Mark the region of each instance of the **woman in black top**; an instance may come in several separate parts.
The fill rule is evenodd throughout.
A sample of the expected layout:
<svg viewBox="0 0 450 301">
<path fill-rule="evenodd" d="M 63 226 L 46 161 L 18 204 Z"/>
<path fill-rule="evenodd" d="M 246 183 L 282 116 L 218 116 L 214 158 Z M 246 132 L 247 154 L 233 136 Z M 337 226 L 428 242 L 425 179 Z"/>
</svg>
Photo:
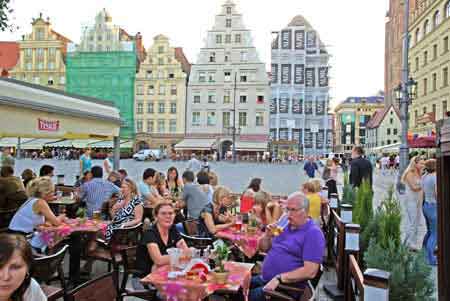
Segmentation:
<svg viewBox="0 0 450 301">
<path fill-rule="evenodd" d="M 139 272 L 134 276 L 143 277 L 151 273 L 153 265 L 160 266 L 171 264 L 167 249 L 176 247 L 183 250 L 184 252 L 189 253 L 190 251 L 187 245 L 179 233 L 174 224 L 175 211 L 171 203 L 164 202 L 156 205 L 154 209 L 155 223 L 151 225 L 149 229 L 144 234 L 138 247 L 136 256 L 137 260 L 137 269 Z"/>
</svg>

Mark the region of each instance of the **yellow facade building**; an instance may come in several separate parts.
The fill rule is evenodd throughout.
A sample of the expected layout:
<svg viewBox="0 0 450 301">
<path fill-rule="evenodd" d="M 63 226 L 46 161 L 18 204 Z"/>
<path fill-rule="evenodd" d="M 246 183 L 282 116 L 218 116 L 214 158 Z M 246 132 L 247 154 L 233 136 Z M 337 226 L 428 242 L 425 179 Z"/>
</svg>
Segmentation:
<svg viewBox="0 0 450 301">
<path fill-rule="evenodd" d="M 71 41 L 67 38 L 53 30 L 49 18 L 44 20 L 41 13 L 38 18 L 32 20 L 32 33 L 24 35 L 19 43 L 20 54 L 18 63 L 10 72 L 12 78 L 41 85 L 64 90 L 65 84 L 65 58 L 67 46 Z"/>
<path fill-rule="evenodd" d="M 190 70 L 190 65 L 183 53 L 182 48 L 172 47 L 167 36 L 161 35 L 157 35 L 154 39 L 153 45 L 148 49 L 146 58 L 140 65 L 139 71 L 136 77 L 135 90 L 135 106 L 136 136 L 136 144 L 137 148 L 157 148 L 171 150 L 176 143 L 183 139 L 185 132 L 185 123 L 186 101 L 187 81 Z"/>
<path fill-rule="evenodd" d="M 449 110 L 450 102 L 450 87 L 449 83 L 450 55 L 450 46 L 449 42 L 450 32 L 450 1 L 446 0 L 437 0 L 433 1 L 424 1 L 422 6 L 412 14 L 409 30 L 410 34 L 410 47 L 409 58 L 410 74 L 414 80 L 418 82 L 417 98 L 413 100 L 409 110 L 410 115 L 409 122 L 410 131 L 415 134 L 424 135 L 430 135 L 435 128 L 436 121 L 445 118 Z"/>
</svg>

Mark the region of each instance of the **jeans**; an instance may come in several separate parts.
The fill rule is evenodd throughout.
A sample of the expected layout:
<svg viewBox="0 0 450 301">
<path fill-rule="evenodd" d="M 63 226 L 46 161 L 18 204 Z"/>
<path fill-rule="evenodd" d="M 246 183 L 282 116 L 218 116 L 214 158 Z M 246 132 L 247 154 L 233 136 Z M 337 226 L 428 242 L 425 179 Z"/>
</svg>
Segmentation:
<svg viewBox="0 0 450 301">
<path fill-rule="evenodd" d="M 437 245 L 437 204 L 428 202 L 425 201 L 423 205 L 424 214 L 427 220 L 427 223 L 429 227 L 429 234 L 424 242 L 425 246 L 427 262 L 431 265 L 437 265 L 437 260 L 434 254 L 435 249 Z"/>
<path fill-rule="evenodd" d="M 256 275 L 258 276 L 253 276 L 251 279 L 249 296 L 248 300 L 251 301 L 258 301 L 265 300 L 264 292 L 263 290 L 268 281 L 263 280 L 262 276 L 260 275 Z"/>
</svg>

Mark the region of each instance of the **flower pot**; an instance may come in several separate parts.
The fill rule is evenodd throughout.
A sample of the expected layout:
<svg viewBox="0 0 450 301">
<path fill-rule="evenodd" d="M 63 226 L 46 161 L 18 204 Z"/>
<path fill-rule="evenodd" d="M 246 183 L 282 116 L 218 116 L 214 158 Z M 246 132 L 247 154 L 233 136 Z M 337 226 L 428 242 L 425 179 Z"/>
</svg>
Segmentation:
<svg viewBox="0 0 450 301">
<path fill-rule="evenodd" d="M 219 284 L 226 284 L 227 282 L 228 277 L 229 273 L 228 271 L 222 272 L 214 271 L 214 273 L 213 273 L 215 281 Z"/>
</svg>

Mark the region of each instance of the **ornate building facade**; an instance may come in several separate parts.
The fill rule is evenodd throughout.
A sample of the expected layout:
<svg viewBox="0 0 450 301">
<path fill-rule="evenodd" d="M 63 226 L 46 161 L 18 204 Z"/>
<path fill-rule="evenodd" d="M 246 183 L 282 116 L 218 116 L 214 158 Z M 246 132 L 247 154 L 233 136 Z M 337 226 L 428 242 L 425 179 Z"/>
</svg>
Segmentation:
<svg viewBox="0 0 450 301">
<path fill-rule="evenodd" d="M 59 33 L 53 30 L 49 18 L 44 20 L 41 13 L 38 18 L 32 20 L 32 32 L 23 36 L 21 41 L 19 41 L 19 59 L 16 66 L 10 72 L 10 77 L 20 80 L 53 88 L 64 90 L 66 82 L 66 68 L 65 63 L 67 46 L 71 41 Z"/>
<path fill-rule="evenodd" d="M 315 154 L 331 152 L 333 142 L 332 119 L 328 112 L 329 104 L 329 55 L 318 34 L 305 18 L 299 15 L 294 17 L 287 27 L 278 32 L 273 32 L 276 36 L 272 44 L 271 84 L 272 96 L 270 108 L 270 136 L 275 152 L 284 150 L 294 151 L 300 154 Z"/>
<path fill-rule="evenodd" d="M 136 77 L 135 92 L 135 105 L 136 139 L 138 148 L 155 148 L 170 149 L 178 142 L 183 139 L 185 132 L 185 123 L 187 82 L 190 70 L 190 65 L 183 52 L 182 48 L 172 47 L 169 42 L 169 38 L 163 35 L 159 35 L 154 38 L 154 44 L 148 49 L 146 59 L 140 64 L 140 68 Z"/>
</svg>

